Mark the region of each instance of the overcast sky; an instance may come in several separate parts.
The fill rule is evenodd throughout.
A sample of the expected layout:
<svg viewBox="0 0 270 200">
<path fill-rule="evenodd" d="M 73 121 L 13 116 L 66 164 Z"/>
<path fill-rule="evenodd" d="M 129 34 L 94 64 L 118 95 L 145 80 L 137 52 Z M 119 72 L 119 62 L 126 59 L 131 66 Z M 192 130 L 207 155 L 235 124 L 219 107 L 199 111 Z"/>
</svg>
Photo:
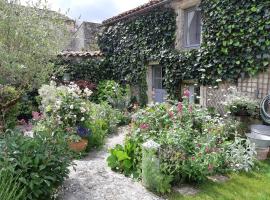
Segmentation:
<svg viewBox="0 0 270 200">
<path fill-rule="evenodd" d="M 68 16 L 69 16 L 74 19 L 78 19 L 80 16 L 80 21 L 100 22 L 106 19 L 125 11 L 133 8 L 149 1 L 150 0 L 47 0 L 51 9 L 57 11 L 61 8 L 61 12 L 64 13 L 69 9 Z M 28 0 L 22 0 L 23 2 Z M 33 0 L 36 1 L 38 0 Z"/>
</svg>

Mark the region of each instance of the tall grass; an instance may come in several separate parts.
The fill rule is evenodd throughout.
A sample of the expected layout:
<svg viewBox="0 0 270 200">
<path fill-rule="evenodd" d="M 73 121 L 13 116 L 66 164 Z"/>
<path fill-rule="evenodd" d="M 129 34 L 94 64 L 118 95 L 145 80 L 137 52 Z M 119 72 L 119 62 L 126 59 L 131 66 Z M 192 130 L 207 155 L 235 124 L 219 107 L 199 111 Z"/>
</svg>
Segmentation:
<svg viewBox="0 0 270 200">
<path fill-rule="evenodd" d="M 3 171 L 0 171 L 0 199 L 3 200 L 25 200 L 26 198 L 25 190 L 23 186 L 19 183 L 18 178 L 14 177 L 11 173 L 5 170 L 1 170 Z"/>
</svg>

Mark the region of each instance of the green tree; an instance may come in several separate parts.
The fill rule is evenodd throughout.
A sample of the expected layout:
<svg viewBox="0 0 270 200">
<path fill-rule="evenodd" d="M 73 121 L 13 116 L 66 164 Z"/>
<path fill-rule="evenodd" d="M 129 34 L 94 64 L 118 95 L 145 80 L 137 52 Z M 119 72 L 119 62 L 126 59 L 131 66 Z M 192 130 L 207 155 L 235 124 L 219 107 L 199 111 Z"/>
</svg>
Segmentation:
<svg viewBox="0 0 270 200">
<path fill-rule="evenodd" d="M 67 18 L 63 15 L 49 10 L 46 1 L 41 0 L 36 3 L 30 2 L 26 6 L 22 6 L 19 0 L 0 0 L 0 84 L 6 85 L 6 84 L 15 86 L 18 89 L 23 91 L 38 88 L 45 82 L 46 82 L 53 72 L 53 65 L 50 61 L 64 48 L 67 43 L 69 36 L 65 22 Z"/>
</svg>

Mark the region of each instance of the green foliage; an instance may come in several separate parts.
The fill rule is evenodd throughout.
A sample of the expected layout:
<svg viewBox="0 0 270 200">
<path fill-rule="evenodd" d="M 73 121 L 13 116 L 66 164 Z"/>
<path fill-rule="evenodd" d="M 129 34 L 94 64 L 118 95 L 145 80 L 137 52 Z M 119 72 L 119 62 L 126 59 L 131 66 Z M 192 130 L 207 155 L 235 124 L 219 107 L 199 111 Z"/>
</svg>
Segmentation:
<svg viewBox="0 0 270 200">
<path fill-rule="evenodd" d="M 66 141 L 62 140 L 63 136 L 59 136 L 52 137 L 51 133 L 47 133 L 47 137 L 38 135 L 33 138 L 24 137 L 19 133 L 6 133 L 6 134 L 2 141 L 0 155 L 0 168 L 6 167 L 4 168 L 9 171 L 16 177 L 18 176 L 18 183 L 26 188 L 27 199 L 32 200 L 38 199 L 41 200 L 49 199 L 54 193 L 57 187 L 61 185 L 66 177 L 67 177 L 69 172 L 68 168 L 71 164 L 71 160 Z"/>
<path fill-rule="evenodd" d="M 109 129 L 108 124 L 105 120 L 101 119 L 97 119 L 87 124 L 86 123 L 87 129 L 88 127 L 91 131 L 91 133 L 88 137 L 88 150 L 95 147 L 96 148 L 102 146 L 104 143 L 105 138 L 108 133 Z"/>
<path fill-rule="evenodd" d="M 261 200 L 268 200 L 270 193 L 269 188 L 264 186 L 270 184 L 270 165 L 269 160 L 265 162 L 260 162 L 258 169 L 248 173 L 233 173 L 229 175 L 229 180 L 224 183 L 214 183 L 210 181 L 199 186 L 200 192 L 193 196 L 184 196 L 177 193 L 173 194 L 168 197 L 169 200 L 230 200 L 234 199 L 237 200 L 254 200 L 252 199 Z"/>
<path fill-rule="evenodd" d="M 18 178 L 15 178 L 10 172 L 5 170 L 1 170 L 0 175 L 0 199 L 5 200 L 22 200 L 26 199 L 26 195 L 25 190 L 21 183 L 18 183 Z"/>
<path fill-rule="evenodd" d="M 270 40 L 269 36 L 270 24 L 270 16 L 269 11 L 270 3 L 269 1 L 261 0 L 257 1 L 253 0 L 247 2 L 243 0 L 238 1 L 224 0 L 226 1 L 220 0 L 215 1 L 207 0 L 202 2 L 201 6 L 203 14 L 203 42 L 198 59 L 202 73 L 202 77 L 203 82 L 212 82 L 220 78 L 223 80 L 235 80 L 239 77 L 241 72 L 251 75 L 255 75 L 259 71 L 266 69 L 269 65 L 269 60 Z"/>
<path fill-rule="evenodd" d="M 107 80 L 111 79 L 109 68 L 108 68 L 104 59 L 102 58 L 91 58 L 83 59 L 79 61 L 72 60 L 68 60 L 63 58 L 58 58 L 55 62 L 55 67 L 56 71 L 59 67 L 65 66 L 65 72 L 70 74 L 71 77 L 70 77 L 72 81 L 80 80 L 84 80 L 89 81 L 93 83 L 98 83 L 102 80 Z M 61 71 L 57 74 L 60 78 L 64 75 L 62 73 Z"/>
<path fill-rule="evenodd" d="M 107 80 L 109 81 L 104 81 L 100 82 L 97 88 L 97 98 L 99 102 L 106 102 L 113 106 L 113 108 L 118 108 L 116 109 L 124 110 L 128 106 L 130 99 L 130 91 L 129 86 L 122 87 L 120 84 L 112 80 Z"/>
<path fill-rule="evenodd" d="M 230 88 L 230 93 L 226 98 L 225 103 L 224 101 L 225 107 L 233 116 L 245 115 L 254 117 L 259 117 L 259 101 L 253 98 L 249 95 L 246 95 L 245 93 L 237 91 L 237 89 L 235 88 Z"/>
<path fill-rule="evenodd" d="M 234 170 L 237 171 L 246 170 L 250 170 L 254 164 L 255 147 L 244 140 L 240 142 L 237 136 L 237 129 L 233 122 L 225 120 L 217 116 L 212 116 L 203 108 L 189 103 L 186 96 L 183 103 L 179 103 L 175 105 L 164 104 L 152 105 L 138 111 L 133 117 L 131 134 L 128 136 L 127 143 L 133 142 L 138 145 L 135 151 L 136 157 L 135 166 L 138 172 L 141 173 L 141 162 L 142 154 L 141 145 L 149 140 L 152 140 L 161 145 L 159 153 L 160 164 L 162 173 L 173 177 L 173 181 L 176 183 L 185 181 L 198 182 L 206 180 L 207 176 L 218 173 L 222 173 Z M 237 149 L 238 153 L 236 154 L 233 149 Z"/>
<path fill-rule="evenodd" d="M 156 153 L 152 150 L 143 150 L 142 167 L 142 172 L 143 184 L 148 188 L 153 191 L 163 194 L 171 191 L 171 186 L 170 184 L 173 178 L 170 176 L 163 174 L 160 168 L 159 164 L 159 160 L 155 154 Z"/>
<path fill-rule="evenodd" d="M 176 17 L 173 9 L 163 7 L 154 9 L 131 20 L 123 21 L 109 25 L 105 28 L 102 35 L 99 40 L 99 46 L 104 53 L 113 75 L 116 80 L 126 79 L 133 83 L 141 83 L 145 78 L 146 70 L 146 66 L 149 61 L 157 61 L 166 68 L 165 80 L 166 88 L 171 96 L 175 95 L 178 87 L 182 80 L 191 79 L 197 79 L 200 83 L 216 85 L 218 79 L 233 81 L 237 80 L 242 72 L 253 75 L 269 66 L 269 53 L 270 43 L 268 35 L 270 26 L 269 3 L 263 0 L 259 1 L 254 0 L 247 2 L 243 0 L 240 1 L 222 0 L 213 1 L 209 0 L 203 0 L 201 4 L 203 20 L 203 42 L 200 49 L 196 49 L 178 52 L 175 48 Z"/>
<path fill-rule="evenodd" d="M 20 93 L 13 87 L 11 86 L 1 86 L 0 84 L 0 126 L 3 125 L 4 129 L 7 129 L 14 128 L 16 124 L 17 120 L 17 116 L 19 113 L 18 106 L 17 101 L 18 103 Z"/>
<path fill-rule="evenodd" d="M 126 175 L 127 176 L 131 176 L 135 178 L 136 178 L 140 175 L 138 172 L 138 161 L 139 157 L 137 157 L 137 153 L 140 148 L 136 142 L 137 141 L 127 140 L 124 146 L 120 145 L 116 145 L 116 147 L 110 150 L 110 155 L 107 159 L 108 164 L 113 170 L 118 171 Z"/>
<path fill-rule="evenodd" d="M 7 0 L 0 0 L 0 10 L 1 14 L 0 27 L 0 67 L 0 84 L 12 84 L 21 89 L 39 88 L 41 84 L 48 80 L 49 77 L 53 71 L 53 65 L 49 62 L 65 45 L 67 41 L 67 29 L 65 23 L 66 17 L 54 12 L 49 11 L 47 6 L 46 1 L 41 0 L 34 3 L 29 2 L 29 6 L 19 6 L 20 0 L 15 0 L 11 1 Z"/>
</svg>

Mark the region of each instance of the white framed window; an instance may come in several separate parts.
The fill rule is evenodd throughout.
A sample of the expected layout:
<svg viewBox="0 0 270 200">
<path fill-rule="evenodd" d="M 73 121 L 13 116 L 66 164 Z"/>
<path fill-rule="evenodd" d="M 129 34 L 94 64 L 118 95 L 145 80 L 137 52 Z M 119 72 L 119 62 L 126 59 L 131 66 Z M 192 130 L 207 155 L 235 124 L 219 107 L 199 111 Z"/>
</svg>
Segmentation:
<svg viewBox="0 0 270 200">
<path fill-rule="evenodd" d="M 198 8 L 197 6 L 195 7 L 194 7 L 184 10 L 184 47 L 190 48 L 191 47 L 199 47 L 201 43 L 201 33 L 202 27 L 201 12 Z"/>
</svg>

